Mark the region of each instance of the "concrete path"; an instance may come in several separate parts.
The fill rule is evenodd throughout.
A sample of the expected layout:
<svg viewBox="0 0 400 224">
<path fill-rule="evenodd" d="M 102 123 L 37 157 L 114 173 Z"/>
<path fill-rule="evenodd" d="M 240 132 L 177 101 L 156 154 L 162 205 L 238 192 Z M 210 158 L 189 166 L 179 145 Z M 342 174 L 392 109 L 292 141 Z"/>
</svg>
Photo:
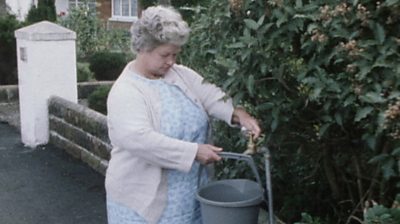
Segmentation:
<svg viewBox="0 0 400 224">
<path fill-rule="evenodd" d="M 93 170 L 80 161 L 73 158 L 60 149 L 51 146 L 39 147 L 36 149 L 27 148 L 22 145 L 20 138 L 19 130 L 6 123 L 0 123 L 0 224 L 106 224 L 106 215 L 104 181 L 104 177 Z"/>
</svg>

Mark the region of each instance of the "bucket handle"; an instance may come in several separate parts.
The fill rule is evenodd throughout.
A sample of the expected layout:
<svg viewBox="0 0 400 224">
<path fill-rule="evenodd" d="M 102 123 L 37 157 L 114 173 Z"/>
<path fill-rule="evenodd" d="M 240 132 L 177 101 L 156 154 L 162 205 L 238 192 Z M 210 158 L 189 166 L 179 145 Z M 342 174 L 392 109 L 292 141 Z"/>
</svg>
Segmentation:
<svg viewBox="0 0 400 224">
<path fill-rule="evenodd" d="M 221 152 L 217 154 L 222 157 L 224 159 L 231 159 L 243 161 L 247 162 L 247 163 L 250 167 L 252 171 L 255 176 L 256 180 L 262 189 L 263 189 L 260 176 L 256 168 L 255 163 L 252 157 L 249 155 L 239 153 L 227 152 Z M 200 186 L 200 177 L 204 166 L 200 166 L 198 182 L 198 186 Z"/>
</svg>

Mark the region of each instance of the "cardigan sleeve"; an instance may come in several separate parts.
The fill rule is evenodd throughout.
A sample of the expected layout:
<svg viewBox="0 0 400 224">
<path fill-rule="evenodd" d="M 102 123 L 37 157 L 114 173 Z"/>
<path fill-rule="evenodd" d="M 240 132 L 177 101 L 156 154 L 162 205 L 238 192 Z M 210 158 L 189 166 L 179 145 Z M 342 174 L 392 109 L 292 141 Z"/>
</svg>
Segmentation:
<svg viewBox="0 0 400 224">
<path fill-rule="evenodd" d="M 110 140 L 113 146 L 129 151 L 133 156 L 141 158 L 154 165 L 157 165 L 163 168 L 174 169 L 186 172 L 189 171 L 196 156 L 198 147 L 197 143 L 193 143 L 179 140 L 166 136 L 156 131 L 154 127 L 151 109 L 148 104 L 143 93 L 139 91 L 135 88 L 125 83 L 119 83 L 114 85 L 108 96 L 107 105 L 108 112 L 107 116 Z"/>
<path fill-rule="evenodd" d="M 232 119 L 234 108 L 231 97 L 227 96 L 220 88 L 215 85 L 204 80 L 205 79 L 196 72 L 191 69 L 181 65 L 180 64 L 179 68 L 182 72 L 182 78 L 186 80 L 187 85 L 189 85 L 191 89 L 201 102 L 203 106 L 209 115 L 216 118 L 224 121 L 231 126 L 236 126 L 232 124 Z"/>
</svg>

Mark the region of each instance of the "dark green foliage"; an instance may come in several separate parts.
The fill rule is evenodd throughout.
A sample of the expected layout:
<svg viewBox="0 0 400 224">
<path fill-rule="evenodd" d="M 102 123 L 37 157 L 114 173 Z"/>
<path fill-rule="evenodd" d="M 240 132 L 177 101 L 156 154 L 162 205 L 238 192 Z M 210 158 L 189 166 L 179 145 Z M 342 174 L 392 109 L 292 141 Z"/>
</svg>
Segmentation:
<svg viewBox="0 0 400 224">
<path fill-rule="evenodd" d="M 207 5 L 209 5 L 211 0 L 171 0 L 171 5 L 175 8 L 179 10 L 182 15 L 182 16 L 186 22 L 187 21 L 190 24 L 192 22 L 194 14 L 196 13 L 196 10 L 198 10 L 198 7 L 207 7 Z"/>
<path fill-rule="evenodd" d="M 102 51 L 104 52 L 98 52 L 93 54 L 89 60 L 90 66 L 90 70 L 94 73 L 95 79 L 99 81 L 102 80 L 114 80 L 119 76 L 126 64 L 127 64 L 128 60 L 127 56 L 123 53 L 121 53 Z"/>
<path fill-rule="evenodd" d="M 88 107 L 94 110 L 106 115 L 107 113 L 107 108 L 106 103 L 109 91 L 110 91 L 111 87 L 112 86 L 100 86 L 88 96 Z"/>
<path fill-rule="evenodd" d="M 86 82 L 93 78 L 93 74 L 90 69 L 88 63 L 79 63 L 78 61 L 77 66 L 77 81 L 80 82 Z"/>
<path fill-rule="evenodd" d="M 145 9 L 150 6 L 156 5 L 158 4 L 158 0 L 139 0 L 139 2 L 142 8 Z"/>
<path fill-rule="evenodd" d="M 329 223 L 350 223 L 356 217 L 363 218 L 364 201 L 368 199 L 378 200 L 380 204 L 387 205 L 398 191 L 400 175 L 399 161 L 400 151 L 400 91 L 400 31 L 399 26 L 400 0 L 378 2 L 369 0 L 343 1 L 236 0 L 232 1 L 213 1 L 196 16 L 191 25 L 192 35 L 189 43 L 183 51 L 180 61 L 198 71 L 209 80 L 223 87 L 233 98 L 235 103 L 243 105 L 261 121 L 264 132 L 263 144 L 267 144 L 272 151 L 274 192 L 277 215 L 289 223 L 301 220 L 301 214 L 305 212 Z M 228 150 L 244 151 L 245 143 L 233 133 L 218 128 L 217 144 L 228 145 Z M 233 172 L 242 172 L 234 168 L 229 168 Z"/>
<path fill-rule="evenodd" d="M 0 18 L 0 85 L 17 84 L 18 79 L 17 76 L 17 59 L 16 44 L 16 40 L 14 36 L 14 32 L 22 26 L 18 20 L 12 15 L 7 15 Z"/>
<path fill-rule="evenodd" d="M 6 0 L 0 0 L 0 17 L 8 15 L 7 14 L 7 5 L 5 1 Z"/>
<path fill-rule="evenodd" d="M 365 224 L 396 224 L 400 223 L 400 194 L 399 194 L 393 204 L 392 207 L 387 207 L 380 205 L 376 204 L 367 210 L 365 217 Z"/>
<path fill-rule="evenodd" d="M 193 15 L 195 14 L 197 6 L 207 6 L 210 2 L 212 0 L 171 0 L 170 2 L 171 6 L 172 6 L 178 10 L 179 10 L 182 15 L 183 18 L 189 23 L 191 23 Z M 146 7 L 153 6 L 159 4 L 160 1 L 156 0 L 141 0 L 140 3 L 143 9 L 148 8 Z"/>
<path fill-rule="evenodd" d="M 56 13 L 55 4 L 55 0 L 39 0 L 38 3 L 37 8 L 36 6 L 32 6 L 32 7 L 29 11 L 26 19 L 28 23 L 34 23 L 45 20 L 53 22 L 55 22 L 57 18 Z"/>
</svg>

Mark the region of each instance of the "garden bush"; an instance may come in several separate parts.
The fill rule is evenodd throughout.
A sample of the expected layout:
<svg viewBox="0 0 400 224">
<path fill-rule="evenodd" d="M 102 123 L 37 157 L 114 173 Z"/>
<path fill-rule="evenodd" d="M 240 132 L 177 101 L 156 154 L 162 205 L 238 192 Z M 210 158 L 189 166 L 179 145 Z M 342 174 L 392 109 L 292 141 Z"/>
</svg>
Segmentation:
<svg viewBox="0 0 400 224">
<path fill-rule="evenodd" d="M 375 202 L 369 202 L 370 208 L 366 210 L 365 215 L 365 223 L 368 224 L 395 224 L 400 223 L 400 194 L 398 194 L 391 207 L 387 207 L 380 205 Z"/>
<path fill-rule="evenodd" d="M 93 73 L 90 69 L 89 67 L 89 63 L 87 63 L 77 62 L 77 81 L 80 82 L 86 82 L 92 80 L 94 77 Z"/>
<path fill-rule="evenodd" d="M 0 85 L 6 85 L 17 84 L 18 80 L 17 71 L 17 59 L 16 44 L 16 40 L 14 36 L 14 32 L 22 26 L 20 22 L 16 18 L 14 15 L 6 15 L 1 17 L 0 18 L 0 31 L 1 29 L 0 36 Z"/>
<path fill-rule="evenodd" d="M 111 87 L 112 86 L 99 86 L 101 87 L 97 87 L 88 97 L 88 107 L 94 110 L 103 114 L 107 115 L 107 108 L 106 103 L 109 91 L 110 91 Z"/>
<path fill-rule="evenodd" d="M 76 32 L 77 38 L 76 37 L 77 52 L 77 56 L 78 60 L 87 59 L 92 53 L 96 52 L 98 46 L 97 42 L 99 37 L 98 36 L 100 28 L 100 25 L 95 13 L 91 11 L 89 5 L 81 5 L 83 6 L 75 7 L 70 10 L 68 14 L 65 18 L 61 17 L 58 21 L 61 25 Z"/>
<path fill-rule="evenodd" d="M 29 11 L 26 20 L 29 24 L 31 24 L 45 20 L 53 22 L 55 22 L 57 18 L 56 14 L 55 1 L 56 0 L 38 0 L 37 6 L 33 5 Z"/>
<path fill-rule="evenodd" d="M 264 133 L 261 144 L 266 144 L 272 151 L 273 186 L 277 215 L 289 224 L 302 219 L 301 214 L 309 214 L 322 223 L 353 223 L 363 219 L 364 202 L 373 199 L 384 206 L 389 206 L 399 189 L 400 119 L 400 75 L 400 31 L 399 26 L 400 0 L 379 1 L 365 0 L 340 1 L 238 0 L 213 1 L 196 15 L 191 25 L 192 35 L 180 58 L 181 62 L 197 70 L 209 80 L 219 85 L 233 97 L 235 104 L 241 104 L 260 120 Z M 230 150 L 244 151 L 245 143 L 237 132 L 227 131 L 225 127 L 216 125 L 216 143 Z M 231 166 L 230 171 L 240 173 L 239 169 Z"/>
<path fill-rule="evenodd" d="M 127 64 L 128 60 L 127 56 L 123 53 L 111 52 L 104 51 L 102 52 L 98 52 L 93 54 L 89 60 L 90 65 L 90 69 L 94 74 L 95 79 L 99 81 L 102 80 L 115 80 L 119 76 L 126 64 Z"/>
<path fill-rule="evenodd" d="M 97 17 L 95 12 L 87 5 L 84 4 L 69 10 L 68 16 L 59 18 L 58 23 L 67 28 L 76 32 L 77 36 L 76 42 L 77 46 L 77 58 L 81 61 L 87 61 L 95 52 L 104 51 L 124 52 L 126 54 L 130 54 L 130 35 L 128 30 L 118 29 L 114 29 L 108 30 L 100 19 Z"/>
</svg>

